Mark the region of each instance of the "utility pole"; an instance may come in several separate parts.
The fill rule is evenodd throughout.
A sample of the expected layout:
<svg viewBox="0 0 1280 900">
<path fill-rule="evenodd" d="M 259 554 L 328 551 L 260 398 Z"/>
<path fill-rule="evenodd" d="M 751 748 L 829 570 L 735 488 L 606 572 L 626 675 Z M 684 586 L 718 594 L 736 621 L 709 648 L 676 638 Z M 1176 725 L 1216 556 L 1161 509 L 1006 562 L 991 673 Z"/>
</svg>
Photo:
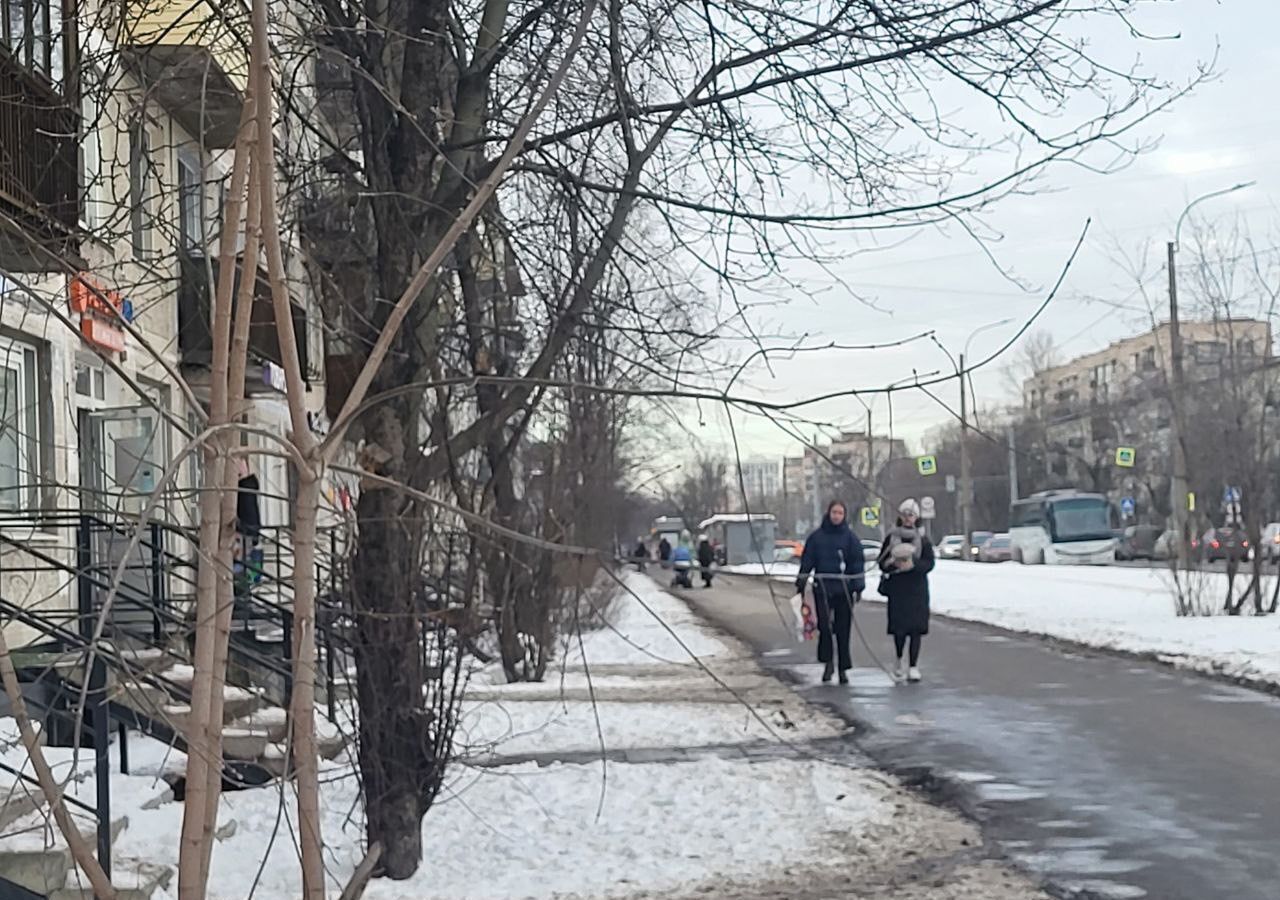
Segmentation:
<svg viewBox="0 0 1280 900">
<path fill-rule="evenodd" d="M 1008 429 L 1008 454 L 1009 476 L 1010 505 L 1019 499 L 1018 473 L 1017 467 L 1016 436 L 1015 427 L 1011 425 Z"/>
<path fill-rule="evenodd" d="M 1189 541 L 1187 508 L 1188 478 L 1184 441 L 1183 390 L 1183 349 L 1180 330 L 1176 274 L 1176 240 L 1167 243 L 1167 259 L 1170 311 L 1170 353 L 1171 361 L 1170 388 L 1173 473 L 1171 488 L 1171 502 L 1178 544 L 1178 566 L 1185 571 L 1189 569 Z"/>
<path fill-rule="evenodd" d="M 1176 257 L 1182 224 L 1194 206 L 1206 200 L 1235 192 L 1251 186 L 1255 182 L 1246 182 L 1200 196 L 1187 204 L 1177 221 L 1173 240 L 1167 243 L 1167 258 L 1170 310 L 1170 355 L 1171 359 L 1170 388 L 1173 475 L 1171 489 L 1172 508 L 1176 533 L 1179 537 L 1178 558 L 1179 567 L 1184 570 L 1190 569 L 1189 544 L 1190 539 L 1188 516 L 1189 483 L 1187 460 L 1185 452 L 1186 424 L 1184 413 L 1183 345 L 1181 340 L 1176 276 Z"/>
<path fill-rule="evenodd" d="M 816 529 L 821 524 L 822 518 L 821 506 L 822 502 L 819 487 L 819 469 L 817 452 L 813 456 L 811 487 L 812 513 L 812 529 Z M 817 439 L 815 435 L 814 446 L 817 447 Z M 805 457 L 809 456 L 808 450 Z"/>
<path fill-rule="evenodd" d="M 963 352 L 959 357 L 960 413 L 961 434 L 960 449 L 960 495 L 961 529 L 963 536 L 962 552 L 964 560 L 969 561 L 971 557 L 970 538 L 970 510 L 972 494 L 968 448 L 968 431 L 967 398 L 965 372 L 965 356 Z"/>
</svg>

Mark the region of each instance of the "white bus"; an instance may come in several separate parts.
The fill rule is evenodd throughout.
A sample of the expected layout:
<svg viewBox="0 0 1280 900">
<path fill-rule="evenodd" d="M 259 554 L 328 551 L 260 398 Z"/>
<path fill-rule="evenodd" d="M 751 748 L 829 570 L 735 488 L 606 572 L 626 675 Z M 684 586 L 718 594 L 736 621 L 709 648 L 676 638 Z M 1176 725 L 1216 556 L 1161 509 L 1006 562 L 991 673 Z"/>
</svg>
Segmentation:
<svg viewBox="0 0 1280 900">
<path fill-rule="evenodd" d="M 1056 490 L 1038 493 L 1012 504 L 1009 529 L 1015 559 L 1027 564 L 1096 565 L 1112 563 L 1115 558 L 1116 541 L 1111 526 L 1111 508 L 1106 496 L 1069 490 Z"/>
</svg>

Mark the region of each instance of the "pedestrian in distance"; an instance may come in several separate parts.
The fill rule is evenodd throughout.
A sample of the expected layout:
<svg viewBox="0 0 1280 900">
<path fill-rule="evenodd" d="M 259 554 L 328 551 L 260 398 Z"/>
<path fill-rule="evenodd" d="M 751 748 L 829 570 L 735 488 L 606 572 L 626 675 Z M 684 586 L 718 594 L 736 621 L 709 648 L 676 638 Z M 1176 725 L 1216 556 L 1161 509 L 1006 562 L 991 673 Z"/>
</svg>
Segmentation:
<svg viewBox="0 0 1280 900">
<path fill-rule="evenodd" d="M 796 583 L 797 594 L 803 595 L 812 572 L 814 582 L 813 591 L 819 636 L 818 647 L 818 661 L 824 663 L 823 682 L 829 682 L 838 665 L 840 685 L 848 684 L 847 671 L 852 668 L 850 646 L 853 606 L 860 598 L 865 585 L 863 555 L 860 542 L 847 524 L 847 509 L 841 501 L 832 501 L 828 506 L 820 527 L 808 536 L 802 553 L 800 573 Z"/>
<path fill-rule="evenodd" d="M 665 536 L 661 538 L 658 547 L 658 551 L 660 564 L 663 568 L 667 567 L 671 559 L 672 551 L 672 545 Z"/>
<path fill-rule="evenodd" d="M 678 545 L 672 549 L 670 557 L 674 576 L 672 582 L 672 587 L 692 588 L 692 582 L 691 578 L 693 565 L 693 557 L 688 534 L 684 533 L 680 538 Z"/>
<path fill-rule="evenodd" d="M 929 630 L 930 604 L 928 576 L 935 566 L 935 555 L 931 540 L 919 529 L 920 507 L 913 498 L 901 503 L 896 525 L 887 535 L 877 561 L 882 574 L 877 590 L 888 599 L 888 633 L 893 637 L 896 654 L 896 663 L 893 675 L 896 681 L 918 682 L 922 680 L 919 662 L 922 640 Z M 904 665 L 904 651 L 908 657 Z"/>
<path fill-rule="evenodd" d="M 644 572 L 646 563 L 648 559 L 648 549 L 644 541 L 643 537 L 639 537 L 633 553 L 633 558 L 637 567 L 637 572 Z"/>
<path fill-rule="evenodd" d="M 707 535 L 699 535 L 697 553 L 697 558 L 704 589 L 712 588 L 713 568 L 715 557 L 714 549 Z"/>
</svg>

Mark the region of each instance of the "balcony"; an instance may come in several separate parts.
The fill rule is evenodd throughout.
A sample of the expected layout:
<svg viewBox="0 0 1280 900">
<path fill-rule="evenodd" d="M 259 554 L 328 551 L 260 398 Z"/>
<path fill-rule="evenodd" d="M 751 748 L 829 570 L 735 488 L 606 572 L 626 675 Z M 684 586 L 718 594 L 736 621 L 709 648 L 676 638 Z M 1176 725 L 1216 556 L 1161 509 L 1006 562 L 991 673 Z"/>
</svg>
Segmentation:
<svg viewBox="0 0 1280 900">
<path fill-rule="evenodd" d="M 212 291 L 208 276 L 211 267 L 216 282 L 220 266 L 216 257 L 207 262 L 203 256 L 183 251 L 180 262 L 181 274 L 178 296 L 179 351 L 182 365 L 186 368 L 207 371 L 212 363 L 213 340 L 212 331 Z M 283 392 L 282 384 L 271 368 L 283 365 L 279 333 L 276 326 L 270 287 L 262 272 L 255 272 L 249 336 L 249 367 L 245 393 L 251 396 Z M 304 376 L 310 380 L 316 376 L 308 353 L 307 332 L 307 311 L 296 304 L 291 304 L 295 338 Z M 240 284 L 245 272 L 237 261 L 235 293 L 239 293 Z M 197 376 L 193 382 L 198 391 L 201 385 Z"/>
<path fill-rule="evenodd" d="M 249 31 L 246 7 L 233 3 L 217 8 L 202 0 L 131 0 L 121 40 L 122 49 L 150 93 L 187 131 L 211 149 L 233 146 L 248 78 L 247 36 Z"/>
<path fill-rule="evenodd" d="M 59 257 L 77 263 L 79 247 L 76 231 L 80 214 L 78 143 L 79 115 L 74 106 L 41 76 L 18 64 L 9 53 L 0 47 L 0 210 L 4 223 L 0 230 L 0 268 L 17 273 L 60 271 Z"/>
</svg>

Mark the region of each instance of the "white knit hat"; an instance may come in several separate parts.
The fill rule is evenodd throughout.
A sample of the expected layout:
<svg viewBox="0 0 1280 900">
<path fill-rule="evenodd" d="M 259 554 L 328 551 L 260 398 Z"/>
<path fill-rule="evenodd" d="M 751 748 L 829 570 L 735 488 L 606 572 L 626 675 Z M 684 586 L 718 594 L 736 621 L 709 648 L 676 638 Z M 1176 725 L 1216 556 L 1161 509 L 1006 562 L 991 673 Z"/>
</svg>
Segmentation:
<svg viewBox="0 0 1280 900">
<path fill-rule="evenodd" d="M 909 514 L 919 519 L 920 513 L 920 507 L 915 499 L 909 498 L 900 503 L 898 511 L 903 514 Z"/>
</svg>

